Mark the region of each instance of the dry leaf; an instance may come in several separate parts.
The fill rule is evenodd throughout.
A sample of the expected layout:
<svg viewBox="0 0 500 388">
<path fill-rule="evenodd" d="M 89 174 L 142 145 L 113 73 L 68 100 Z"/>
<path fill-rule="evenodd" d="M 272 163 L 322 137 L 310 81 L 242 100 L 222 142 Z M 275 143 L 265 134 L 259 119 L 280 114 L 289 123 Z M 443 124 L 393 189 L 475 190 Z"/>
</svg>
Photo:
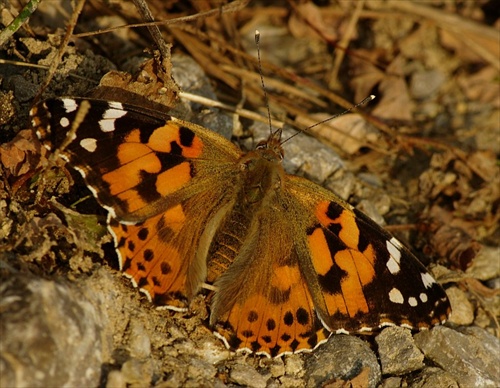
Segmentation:
<svg viewBox="0 0 500 388">
<path fill-rule="evenodd" d="M 342 115 L 325 123 L 313 127 L 308 132 L 312 133 L 318 137 L 336 146 L 349 154 L 354 154 L 362 147 L 369 145 L 370 143 L 375 144 L 379 141 L 381 137 L 379 132 L 360 115 L 352 113 Z M 315 124 L 330 117 L 328 114 L 317 114 L 306 117 L 302 116 L 297 116 L 296 121 L 298 127 L 307 127 Z"/>
<path fill-rule="evenodd" d="M 402 56 L 398 56 L 394 60 L 387 68 L 385 76 L 381 81 L 378 87 L 380 94 L 379 103 L 371 113 L 375 116 L 385 119 L 404 121 L 411 121 L 412 117 L 413 105 L 403 73 L 404 60 Z"/>
<path fill-rule="evenodd" d="M 19 176 L 24 174 L 33 169 L 37 166 L 39 159 L 38 154 L 40 153 L 39 149 L 38 142 L 35 138 L 32 130 L 21 130 L 11 142 L 0 145 L 0 160 L 5 170 L 8 171 L 11 176 Z"/>
</svg>

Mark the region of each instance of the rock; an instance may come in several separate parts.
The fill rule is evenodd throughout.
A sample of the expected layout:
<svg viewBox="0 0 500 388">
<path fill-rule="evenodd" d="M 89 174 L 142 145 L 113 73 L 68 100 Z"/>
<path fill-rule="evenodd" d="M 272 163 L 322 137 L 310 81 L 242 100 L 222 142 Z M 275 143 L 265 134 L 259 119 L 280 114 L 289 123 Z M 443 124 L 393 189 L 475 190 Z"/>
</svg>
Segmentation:
<svg viewBox="0 0 500 388">
<path fill-rule="evenodd" d="M 399 327 L 388 327 L 381 332 L 375 339 L 378 346 L 378 351 L 380 358 L 382 369 L 382 374 L 387 375 L 400 375 L 412 372 L 423 368 L 424 355 L 420 351 L 415 345 L 410 330 Z"/>
<path fill-rule="evenodd" d="M 292 355 L 287 355 L 285 358 L 285 374 L 287 375 L 291 375 L 297 377 L 302 377 L 304 374 L 304 362 L 301 356 L 297 354 L 290 354 Z"/>
<path fill-rule="evenodd" d="M 202 360 L 196 358 L 192 358 L 188 367 L 188 375 L 192 378 L 207 380 L 213 380 L 216 374 L 216 368 L 212 365 Z"/>
<path fill-rule="evenodd" d="M 413 388 L 426 388 L 430 387 L 435 388 L 459 388 L 459 386 L 455 379 L 447 372 L 439 368 L 430 367 L 423 370 L 413 378 L 408 381 L 409 386 Z"/>
<path fill-rule="evenodd" d="M 124 377 L 121 371 L 116 370 L 111 370 L 107 376 L 106 387 L 107 388 L 127 388 L 127 385 Z"/>
<path fill-rule="evenodd" d="M 21 275 L 12 275 L 3 279 L 0 288 L 1 311 L 0 320 L 2 338 L 0 342 L 0 387 L 27 386 L 99 386 L 103 359 L 103 344 L 102 333 L 103 323 L 106 319 L 104 312 L 97 309 L 95 300 L 92 304 L 88 298 L 70 284 L 31 278 Z"/>
<path fill-rule="evenodd" d="M 151 385 L 153 375 L 153 371 L 150 359 L 146 361 L 142 361 L 135 359 L 130 359 L 123 364 L 121 369 L 123 377 L 125 381 L 129 387 L 138 387 L 147 386 Z"/>
<path fill-rule="evenodd" d="M 263 358 L 260 363 L 263 367 L 266 367 L 273 378 L 278 378 L 284 375 L 285 373 L 285 367 L 284 362 L 282 358 L 275 358 L 271 359 Z"/>
<path fill-rule="evenodd" d="M 465 325 L 467 326 L 473 323 L 474 319 L 474 308 L 468 299 L 466 294 L 461 290 L 457 287 L 451 287 L 446 290 L 446 293 L 450 301 L 452 311 L 449 317 L 448 322 L 458 325 Z"/>
<path fill-rule="evenodd" d="M 245 364 L 236 364 L 231 368 L 230 375 L 230 380 L 235 383 L 244 386 L 254 388 L 265 388 L 267 384 L 267 379 L 256 371 L 252 366 Z"/>
<path fill-rule="evenodd" d="M 149 336 L 142 323 L 138 319 L 132 318 L 130 324 L 130 331 L 129 348 L 130 356 L 139 359 L 144 359 L 150 356 L 151 352 L 151 342 Z"/>
<path fill-rule="evenodd" d="M 425 71 L 415 72 L 412 77 L 410 87 L 410 92 L 414 98 L 419 99 L 428 99 L 439 90 L 446 79 L 446 74 L 439 70 L 431 70 Z"/>
<path fill-rule="evenodd" d="M 400 377 L 391 377 L 384 379 L 381 383 L 380 388 L 400 388 L 402 385 L 402 378 Z"/>
<path fill-rule="evenodd" d="M 424 353 L 425 357 L 429 359 L 453 376 L 459 386 L 468 387 L 498 387 L 500 383 L 500 372 L 498 366 L 498 354 L 500 354 L 500 341 L 483 329 L 476 327 L 463 329 L 462 333 L 443 326 L 437 326 L 431 330 L 418 333 L 414 336 L 415 343 Z"/>
<path fill-rule="evenodd" d="M 347 382 L 352 380 L 361 375 L 363 382 L 358 381 L 361 386 L 372 387 L 376 387 L 379 383 L 381 379 L 381 373 L 377 358 L 366 342 L 357 337 L 346 335 L 335 335 L 330 338 L 328 342 L 317 349 L 306 361 L 305 368 L 306 386 L 311 387 L 321 386 L 332 381 L 339 380 Z"/>
</svg>

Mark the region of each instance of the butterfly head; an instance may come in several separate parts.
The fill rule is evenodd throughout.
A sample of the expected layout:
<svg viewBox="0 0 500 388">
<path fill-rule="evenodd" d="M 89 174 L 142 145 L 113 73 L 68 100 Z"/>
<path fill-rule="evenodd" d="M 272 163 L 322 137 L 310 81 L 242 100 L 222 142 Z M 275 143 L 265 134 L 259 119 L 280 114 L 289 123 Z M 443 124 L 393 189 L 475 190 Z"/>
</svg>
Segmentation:
<svg viewBox="0 0 500 388">
<path fill-rule="evenodd" d="M 284 151 L 282 145 L 281 139 L 282 133 L 282 129 L 278 129 L 271 133 L 268 139 L 259 142 L 256 147 L 256 152 L 263 158 L 270 161 L 281 163 L 284 157 Z"/>
</svg>

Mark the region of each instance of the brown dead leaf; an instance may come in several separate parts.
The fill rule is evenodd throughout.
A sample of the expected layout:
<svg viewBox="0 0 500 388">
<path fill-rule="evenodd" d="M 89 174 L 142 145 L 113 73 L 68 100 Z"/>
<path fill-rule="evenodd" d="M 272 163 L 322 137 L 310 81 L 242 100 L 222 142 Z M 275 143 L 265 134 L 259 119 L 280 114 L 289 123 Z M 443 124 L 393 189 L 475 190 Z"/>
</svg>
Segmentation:
<svg viewBox="0 0 500 388">
<path fill-rule="evenodd" d="M 500 98 L 498 78 L 498 70 L 490 66 L 480 69 L 477 73 L 467 76 L 461 76 L 457 78 L 457 81 L 464 91 L 466 96 L 471 100 L 491 104 L 493 107 L 500 108 Z"/>
<path fill-rule="evenodd" d="M 397 56 L 387 68 L 385 75 L 378 86 L 380 97 L 378 104 L 372 112 L 373 115 L 383 119 L 403 121 L 411 121 L 412 117 L 413 105 L 403 71 L 404 59 L 402 56 Z"/>
<path fill-rule="evenodd" d="M 0 161 L 7 172 L 12 176 L 16 177 L 27 173 L 27 172 L 36 168 L 40 159 L 39 155 L 41 151 L 38 141 L 35 137 L 32 130 L 21 130 L 11 142 L 0 145 Z"/>
<path fill-rule="evenodd" d="M 445 209 L 438 206 L 433 206 L 428 212 L 428 218 L 431 220 L 426 229 L 426 236 L 425 241 L 429 242 L 428 246 L 423 249 L 427 254 L 435 257 L 446 258 L 451 267 L 464 271 L 471 265 L 473 260 L 482 248 L 482 244 L 475 240 L 475 223 L 459 218 L 454 217 L 453 213 Z"/>
<path fill-rule="evenodd" d="M 350 61 L 350 71 L 353 76 L 350 82 L 351 87 L 355 94 L 354 101 L 360 101 L 370 95 L 372 91 L 384 78 L 384 72 L 374 65 L 383 54 L 382 51 L 353 50 L 353 55 L 349 57 Z"/>
<path fill-rule="evenodd" d="M 288 22 L 288 25 L 290 32 L 294 37 L 299 38 L 307 37 L 313 39 L 318 39 L 319 37 L 318 33 L 320 33 L 324 39 L 331 42 L 339 39 L 338 30 L 338 25 L 331 20 L 326 21 L 324 11 L 311 2 L 307 2 L 296 5 L 295 10 L 292 14 Z M 310 27 L 314 25 L 314 29 Z"/>
<path fill-rule="evenodd" d="M 368 146 L 370 144 L 377 144 L 382 140 L 380 132 L 370 124 L 359 114 L 352 113 L 342 115 L 325 123 L 316 126 L 307 131 L 339 148 L 349 154 L 354 154 L 362 147 Z M 315 124 L 330 117 L 328 114 L 317 114 L 306 117 L 302 116 L 297 116 L 296 121 L 298 127 L 307 127 Z M 310 117 L 312 117 L 317 121 L 312 121 Z"/>
</svg>

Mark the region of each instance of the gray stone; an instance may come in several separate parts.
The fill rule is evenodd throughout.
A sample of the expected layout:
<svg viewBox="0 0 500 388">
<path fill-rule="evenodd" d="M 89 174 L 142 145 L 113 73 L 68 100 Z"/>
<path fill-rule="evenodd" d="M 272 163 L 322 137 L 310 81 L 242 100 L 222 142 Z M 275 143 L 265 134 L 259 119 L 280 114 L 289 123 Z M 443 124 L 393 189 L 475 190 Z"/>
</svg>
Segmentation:
<svg viewBox="0 0 500 388">
<path fill-rule="evenodd" d="M 284 357 L 285 363 L 285 374 L 297 377 L 302 377 L 304 374 L 304 361 L 302 357 L 298 354 L 292 354 Z"/>
<path fill-rule="evenodd" d="M 236 364 L 231 368 L 230 375 L 230 379 L 231 381 L 240 385 L 255 388 L 265 388 L 267 384 L 267 379 L 256 371 L 254 367 L 246 364 Z"/>
<path fill-rule="evenodd" d="M 447 372 L 439 368 L 428 367 L 424 369 L 413 378 L 408 381 L 409 385 L 413 388 L 459 388 L 457 381 Z"/>
<path fill-rule="evenodd" d="M 384 379 L 381 383 L 379 388 L 399 388 L 401 387 L 402 379 L 401 377 L 391 377 Z"/>
<path fill-rule="evenodd" d="M 422 71 L 414 73 L 411 80 L 410 91 L 412 96 L 418 99 L 424 99 L 429 98 L 439 90 L 443 83 L 446 79 L 446 74 L 439 70 L 430 70 L 428 71 Z"/>
<path fill-rule="evenodd" d="M 378 351 L 380 358 L 382 369 L 382 374 L 387 375 L 400 375 L 412 372 L 423 368 L 424 355 L 415 345 L 410 331 L 400 327 L 388 327 L 381 332 L 375 339 L 378 346 Z"/>
<path fill-rule="evenodd" d="M 151 342 L 148 334 L 143 324 L 139 320 L 135 319 L 131 319 L 130 328 L 130 335 L 129 346 L 130 356 L 135 358 L 142 359 L 149 357 L 151 353 Z"/>
<path fill-rule="evenodd" d="M 282 358 L 277 358 L 269 359 L 265 358 L 261 360 L 260 364 L 267 369 L 273 378 L 278 378 L 284 375 L 285 373 L 285 367 L 284 362 Z"/>
<path fill-rule="evenodd" d="M 446 290 L 446 293 L 450 301 L 452 311 L 449 317 L 448 321 L 456 325 L 469 325 L 473 323 L 474 319 L 474 307 L 468 299 L 466 294 L 461 290 L 457 287 L 451 287 Z"/>
<path fill-rule="evenodd" d="M 328 342 L 317 349 L 307 360 L 305 365 L 306 373 L 306 387 L 313 387 L 321 386 L 327 382 L 335 380 L 349 381 L 362 374 L 366 374 L 366 380 L 363 385 L 370 387 L 376 387 L 379 383 L 381 379 L 381 373 L 377 358 L 366 342 L 357 337 L 345 335 L 335 335 L 330 338 Z"/>
<path fill-rule="evenodd" d="M 99 386 L 103 357 L 103 347 L 101 335 L 104 317 L 88 299 L 77 290 L 68 285 L 40 279 L 32 279 L 22 275 L 11 275 L 11 277 L 3 280 L 0 286 L 0 387 L 24 386 L 29 387 L 70 386 Z"/>
<path fill-rule="evenodd" d="M 414 336 L 416 345 L 424 352 L 425 357 L 431 360 L 455 378 L 459 385 L 465 387 L 500 387 L 500 375 L 498 365 L 498 356 L 500 352 L 500 341 L 483 329 L 475 327 L 463 329 L 462 333 L 443 326 L 437 326 L 431 330 L 418 333 Z"/>
</svg>

